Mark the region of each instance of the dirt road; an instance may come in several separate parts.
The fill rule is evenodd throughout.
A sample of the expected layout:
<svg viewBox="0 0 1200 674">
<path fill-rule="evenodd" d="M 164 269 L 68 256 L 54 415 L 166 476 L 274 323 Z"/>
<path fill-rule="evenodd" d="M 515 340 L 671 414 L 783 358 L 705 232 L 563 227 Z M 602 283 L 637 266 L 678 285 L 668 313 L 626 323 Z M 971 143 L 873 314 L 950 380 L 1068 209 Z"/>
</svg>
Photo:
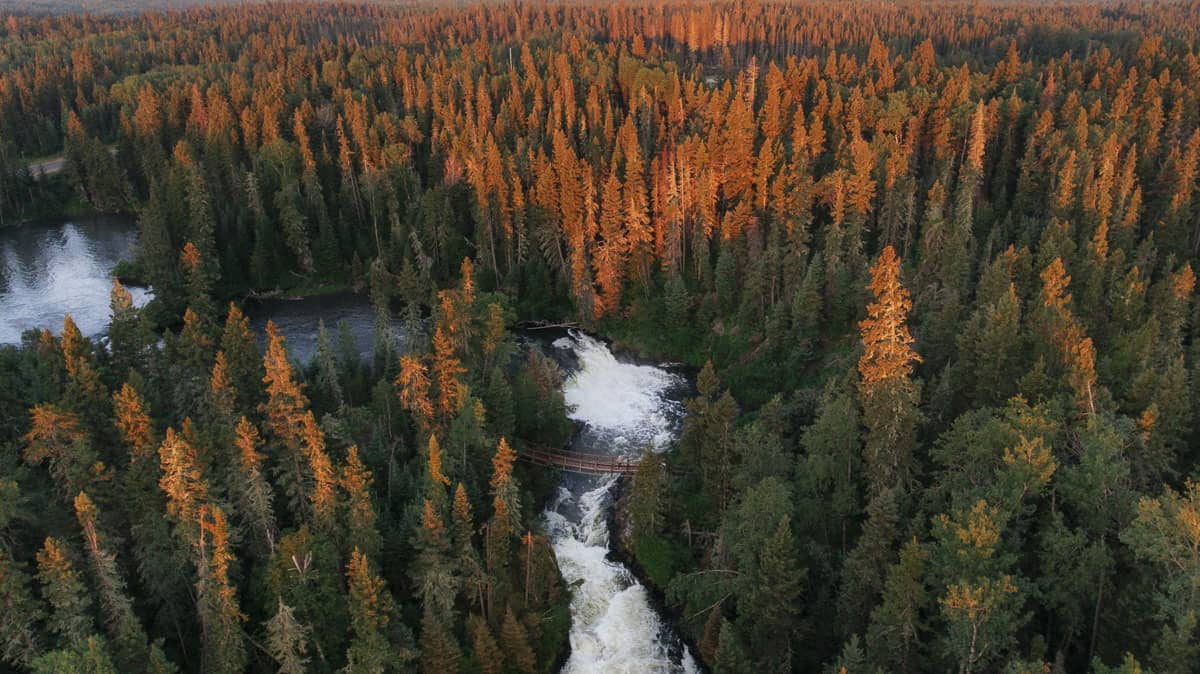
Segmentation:
<svg viewBox="0 0 1200 674">
<path fill-rule="evenodd" d="M 65 157 L 60 156 L 41 161 L 28 164 L 30 172 L 33 176 L 46 175 L 51 175 L 62 171 L 66 165 L 66 161 Z"/>
</svg>

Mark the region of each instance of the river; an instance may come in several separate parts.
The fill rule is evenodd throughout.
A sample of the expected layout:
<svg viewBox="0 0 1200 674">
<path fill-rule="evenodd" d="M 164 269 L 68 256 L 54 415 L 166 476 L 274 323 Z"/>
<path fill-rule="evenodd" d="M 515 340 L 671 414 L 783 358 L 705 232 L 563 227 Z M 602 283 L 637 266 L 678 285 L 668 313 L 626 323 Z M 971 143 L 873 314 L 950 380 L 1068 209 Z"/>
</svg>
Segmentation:
<svg viewBox="0 0 1200 674">
<path fill-rule="evenodd" d="M 676 672 L 698 672 L 692 655 L 653 608 L 646 588 L 624 566 L 609 558 L 610 538 L 608 523 L 616 477 L 597 477 L 564 473 L 557 496 L 543 514 L 542 522 L 551 540 L 565 580 L 572 588 L 571 656 L 562 671 L 568 674 Z M 0 343 L 18 343 L 24 330 L 46 328 L 58 331 L 68 311 L 86 336 L 102 335 L 108 324 L 112 266 L 135 253 L 137 228 L 128 218 L 95 218 L 56 225 L 28 225 L 0 232 Z M 529 339 L 554 356 L 564 373 L 564 396 L 579 427 L 571 444 L 575 451 L 639 456 L 647 445 L 667 452 L 678 435 L 689 385 L 686 378 L 670 369 L 632 362 L 616 356 L 602 341 L 573 330 L 553 340 Z M 366 298 L 346 293 L 296 300 L 270 300 L 254 303 L 246 309 L 257 332 L 262 333 L 269 318 L 287 338 L 290 357 L 305 363 L 315 354 L 318 320 L 324 320 L 335 340 L 338 322 L 344 322 L 360 353 L 369 356 L 373 347 L 374 313 Z M 139 306 L 153 296 L 147 288 L 130 288 Z"/>
<path fill-rule="evenodd" d="M 84 335 L 93 338 L 106 332 L 110 317 L 111 270 L 121 260 L 131 260 L 136 252 L 137 226 L 131 218 L 119 216 L 96 216 L 55 224 L 28 224 L 0 230 L 0 344 L 17 344 L 26 330 L 46 328 L 57 334 L 61 329 L 64 315 L 69 313 Z M 339 322 L 345 322 L 360 354 L 370 356 L 374 341 L 374 310 L 365 296 L 344 292 L 295 300 L 269 299 L 254 302 L 248 307 L 254 331 L 264 336 L 266 320 L 273 320 L 288 339 L 289 356 L 305 364 L 316 354 L 317 319 L 323 319 L 335 341 Z M 128 286 L 136 306 L 142 306 L 154 296 L 148 288 Z M 399 335 L 400 321 L 393 321 L 392 328 Z"/>
<path fill-rule="evenodd" d="M 367 297 L 347 292 L 329 294 L 297 299 L 266 299 L 253 301 L 246 308 L 253 329 L 257 334 L 264 349 L 266 341 L 266 324 L 270 319 L 285 338 L 290 360 L 304 364 L 309 363 L 317 352 L 318 322 L 324 320 L 332 342 L 336 347 L 340 323 L 344 323 L 360 355 L 369 359 L 374 351 L 375 312 Z M 393 318 L 391 324 L 393 334 L 401 346 L 402 325 L 398 319 Z"/>
<path fill-rule="evenodd" d="M 90 336 L 100 335 L 106 330 L 110 317 L 109 304 L 112 285 L 111 271 L 118 261 L 130 258 L 137 239 L 137 228 L 129 218 L 98 216 L 54 225 L 28 224 L 0 230 L 0 344 L 17 344 L 26 330 L 48 328 L 56 333 L 61 330 L 64 314 L 69 313 L 83 334 Z M 140 306 L 150 299 L 152 293 L 146 288 L 129 287 L 135 303 Z"/>
<path fill-rule="evenodd" d="M 559 495 L 542 516 L 565 581 L 572 587 L 571 655 L 563 670 L 565 674 L 672 672 L 698 672 L 693 656 L 651 606 L 647 590 L 626 567 L 609 558 L 609 513 L 617 477 L 595 477 L 565 473 Z M 621 360 L 599 340 L 575 330 L 552 343 L 565 373 L 564 397 L 573 410 L 569 416 L 581 425 L 571 446 L 575 451 L 639 456 L 648 445 L 659 451 L 669 450 L 679 431 L 684 412 L 682 402 L 688 391 L 687 379 L 666 369 Z"/>
</svg>

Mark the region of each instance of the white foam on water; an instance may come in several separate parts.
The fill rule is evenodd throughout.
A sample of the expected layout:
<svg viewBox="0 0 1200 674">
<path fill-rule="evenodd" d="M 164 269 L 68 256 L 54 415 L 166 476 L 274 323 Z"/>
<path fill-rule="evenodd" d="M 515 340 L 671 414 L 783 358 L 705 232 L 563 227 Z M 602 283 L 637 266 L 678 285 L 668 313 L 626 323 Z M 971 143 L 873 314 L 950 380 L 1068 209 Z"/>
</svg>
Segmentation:
<svg viewBox="0 0 1200 674">
<path fill-rule="evenodd" d="M 665 392 L 682 382 L 678 376 L 656 367 L 620 362 L 604 344 L 580 332 L 572 331 L 569 336 L 555 340 L 554 347 L 573 349 L 581 365 L 564 383 L 564 399 L 573 408 L 569 418 L 583 423 L 592 431 L 603 435 L 619 453 L 639 451 L 648 443 L 659 449 L 664 448 L 672 438 L 672 424 L 669 412 L 676 404 L 664 397 Z"/>
<path fill-rule="evenodd" d="M 680 661 L 672 660 L 667 645 L 659 639 L 664 624 L 650 604 L 647 591 L 624 566 L 607 559 L 609 540 L 607 513 L 611 503 L 611 490 L 619 478 L 613 475 L 575 499 L 570 490 L 561 487 L 558 498 L 544 517 L 565 582 L 572 587 L 571 656 L 562 671 L 567 674 L 592 674 L 691 673 L 700 671 L 686 648 Z M 599 444 L 609 443 L 608 450 L 615 453 L 636 451 L 649 442 L 662 451 L 674 436 L 670 412 L 674 403 L 663 396 L 669 388 L 681 382 L 675 375 L 656 368 L 619 362 L 603 344 L 583 334 L 575 332 L 554 342 L 556 348 L 574 350 L 581 367 L 564 382 L 565 400 L 575 407 L 570 417 L 582 423 Z M 578 521 L 573 521 L 559 511 L 565 506 L 578 510 Z M 589 447 L 587 451 L 602 451 L 600 447 Z"/>
</svg>

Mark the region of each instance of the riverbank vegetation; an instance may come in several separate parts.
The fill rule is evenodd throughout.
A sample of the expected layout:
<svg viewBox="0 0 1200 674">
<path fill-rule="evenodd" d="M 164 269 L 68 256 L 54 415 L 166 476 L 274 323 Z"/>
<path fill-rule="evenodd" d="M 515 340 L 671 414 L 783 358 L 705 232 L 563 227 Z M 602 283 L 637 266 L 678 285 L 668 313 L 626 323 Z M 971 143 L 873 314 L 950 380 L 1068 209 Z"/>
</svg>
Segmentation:
<svg viewBox="0 0 1200 674">
<path fill-rule="evenodd" d="M 228 669 L 286 659 L 303 631 L 309 663 L 331 668 L 386 653 L 380 667 L 528 671 L 541 612 L 557 601 L 543 541 L 523 537 L 529 507 L 506 474 L 515 440 L 560 443 L 566 424 L 551 365 L 532 356 L 515 373 L 499 366 L 512 317 L 580 321 L 642 351 L 702 367 L 677 454 L 633 479 L 630 497 L 635 552 L 714 671 L 1194 672 L 1200 665 L 1200 455 L 1200 321 L 1195 290 L 1200 134 L 1200 15 L 1192 3 L 953 3 L 853 5 L 812 3 L 529 4 L 410 7 L 289 2 L 110 18 L 9 16 L 0 27 L 0 135 L 25 157 L 65 151 L 74 190 L 98 208 L 136 211 L 141 231 L 141 269 L 154 287 L 153 323 L 172 325 L 160 354 L 138 321 L 120 322 L 104 348 L 43 334 L 5 355 L 5 434 L 10 518 L 2 524 L 6 597 L 5 658 L 18 664 L 127 657 L 127 625 L 176 662 Z M 365 375 L 320 356 L 302 399 L 279 372 L 261 389 L 256 355 L 242 336 L 227 345 L 218 324 L 228 297 L 322 283 L 362 283 L 383 319 L 396 312 L 434 331 L 408 360 L 382 347 Z M 264 541 L 237 496 L 249 479 L 235 450 L 241 414 L 262 439 L 278 539 Z M 150 444 L 134 447 L 104 413 L 126 386 L 148 406 Z M 369 514 L 348 488 L 369 471 L 379 540 L 354 554 L 349 514 Z M 234 416 L 216 414 L 210 383 L 219 348 L 234 371 Z M 386 591 L 395 599 L 395 619 L 351 608 Z M 138 554 L 181 560 L 182 577 L 159 575 Z M 132 524 L 153 511 L 152 542 Z M 271 386 L 293 406 L 272 413 Z M 96 587 L 95 607 L 72 599 Z M 44 654 L 53 639 L 73 652 Z"/>
<path fill-rule="evenodd" d="M 30 164 L 18 156 L 13 145 L 4 138 L 0 136 L 0 229 L 14 226 L 29 221 L 55 219 L 89 212 L 92 208 L 77 192 L 69 177 L 61 174 L 43 175 L 30 169 Z"/>
<path fill-rule="evenodd" d="M 84 339 L 68 316 L 59 337 L 31 331 L 22 346 L 1 348 L 0 442 L 6 449 L 0 493 L 0 593 L 7 608 L 0 621 L 4 661 L 38 672 L 313 671 L 456 670 L 508 667 L 519 672 L 548 671 L 567 645 L 567 600 L 549 544 L 531 525 L 536 494 L 522 486 L 515 452 L 524 442 L 563 443 L 570 429 L 555 369 L 534 355 L 514 363 L 515 343 L 507 331 L 503 297 L 475 292 L 467 261 L 459 288 L 441 291 L 431 342 L 418 327 L 405 334 L 409 349 L 401 356 L 386 329 L 377 336 L 374 363 L 362 362 L 353 341 L 337 343 L 321 325 L 316 358 L 302 371 L 288 361 L 285 338 L 268 323 L 265 355 L 235 304 L 219 322 L 207 288 L 196 286 L 178 334 L 168 332 L 160 347 L 150 320 L 117 282 L 112 293 L 113 320 L 103 346 Z M 190 278 L 199 275 L 198 261 L 188 257 Z"/>
</svg>

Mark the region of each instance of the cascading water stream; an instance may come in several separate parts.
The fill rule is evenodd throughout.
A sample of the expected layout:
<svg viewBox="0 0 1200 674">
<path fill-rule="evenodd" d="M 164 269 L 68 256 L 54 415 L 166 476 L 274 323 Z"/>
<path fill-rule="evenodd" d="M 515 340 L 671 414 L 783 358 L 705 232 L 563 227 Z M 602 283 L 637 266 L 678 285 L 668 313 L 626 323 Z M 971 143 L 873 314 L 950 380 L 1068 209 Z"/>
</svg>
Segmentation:
<svg viewBox="0 0 1200 674">
<path fill-rule="evenodd" d="M 619 478 L 566 475 L 557 499 L 543 515 L 564 579 L 572 588 L 571 656 L 562 671 L 571 674 L 597 673 L 698 672 L 692 656 L 652 608 L 647 591 L 625 567 L 607 558 L 609 542 L 607 513 L 612 504 L 611 490 Z M 647 445 L 664 452 L 674 438 L 683 412 L 679 397 L 685 385 L 684 379 L 661 368 L 620 362 L 603 343 L 573 330 L 570 335 L 553 342 L 556 348 L 571 351 L 579 363 L 564 381 L 564 397 L 573 410 L 569 416 L 583 426 L 573 442 L 573 450 L 638 456 Z"/>
</svg>

